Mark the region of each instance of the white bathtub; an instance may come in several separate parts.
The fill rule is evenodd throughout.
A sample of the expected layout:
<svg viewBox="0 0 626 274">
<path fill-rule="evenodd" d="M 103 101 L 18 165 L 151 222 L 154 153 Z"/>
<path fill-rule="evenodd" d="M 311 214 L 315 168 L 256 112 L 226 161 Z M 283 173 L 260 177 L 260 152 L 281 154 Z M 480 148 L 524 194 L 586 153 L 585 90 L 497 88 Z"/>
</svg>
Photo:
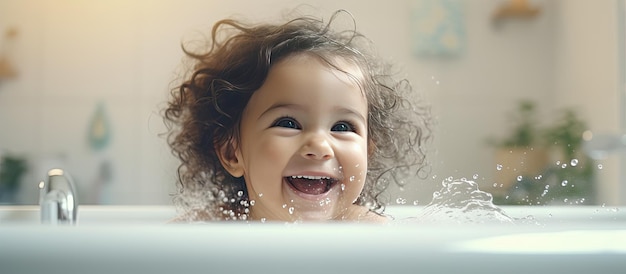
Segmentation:
<svg viewBox="0 0 626 274">
<path fill-rule="evenodd" d="M 349 224 L 269 224 L 218 223 L 185 225 L 164 224 L 176 214 L 172 207 L 116 206 L 83 206 L 79 208 L 79 224 L 73 227 L 56 227 L 39 225 L 38 207 L 0 207 L 0 273 L 285 273 L 626 273 L 626 208 L 582 207 L 504 207 L 512 217 L 534 216 L 541 225 L 501 225 L 467 224 L 463 225 L 400 223 L 385 225 Z M 417 215 L 420 209 L 415 207 L 389 208 L 391 214 L 401 218 Z"/>
</svg>

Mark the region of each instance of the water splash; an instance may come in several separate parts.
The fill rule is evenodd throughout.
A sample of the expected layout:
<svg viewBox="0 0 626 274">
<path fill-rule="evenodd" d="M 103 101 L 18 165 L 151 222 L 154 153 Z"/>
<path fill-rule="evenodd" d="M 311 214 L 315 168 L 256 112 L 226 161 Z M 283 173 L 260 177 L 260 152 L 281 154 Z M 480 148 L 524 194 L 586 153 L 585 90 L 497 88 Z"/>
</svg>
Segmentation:
<svg viewBox="0 0 626 274">
<path fill-rule="evenodd" d="M 422 223 L 448 224 L 471 223 L 477 224 L 488 223 L 514 224 L 515 220 L 507 215 L 502 209 L 492 203 L 492 194 L 479 190 L 477 183 L 473 181 L 464 179 L 448 181 L 442 182 L 443 188 L 433 194 L 433 199 L 420 213 L 417 217 L 408 219 Z"/>
</svg>

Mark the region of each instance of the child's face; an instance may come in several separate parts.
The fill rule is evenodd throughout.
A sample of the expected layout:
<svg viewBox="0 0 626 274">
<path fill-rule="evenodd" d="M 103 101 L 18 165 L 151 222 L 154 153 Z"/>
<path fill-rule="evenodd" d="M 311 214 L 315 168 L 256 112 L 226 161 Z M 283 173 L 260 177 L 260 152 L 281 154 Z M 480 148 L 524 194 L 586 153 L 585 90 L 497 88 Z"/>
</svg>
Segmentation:
<svg viewBox="0 0 626 274">
<path fill-rule="evenodd" d="M 285 59 L 273 66 L 263 86 L 253 94 L 245 110 L 241 121 L 240 142 L 236 147 L 236 165 L 243 173 L 251 202 L 250 213 L 251 219 L 282 220 L 286 221 L 305 220 L 351 219 L 360 208 L 353 205 L 363 188 L 367 170 L 368 142 L 367 135 L 367 101 L 357 84 L 344 73 L 331 68 L 316 58 L 305 54 L 299 54 Z M 357 66 L 345 62 L 338 62 L 340 67 L 359 79 L 363 76 Z"/>
</svg>

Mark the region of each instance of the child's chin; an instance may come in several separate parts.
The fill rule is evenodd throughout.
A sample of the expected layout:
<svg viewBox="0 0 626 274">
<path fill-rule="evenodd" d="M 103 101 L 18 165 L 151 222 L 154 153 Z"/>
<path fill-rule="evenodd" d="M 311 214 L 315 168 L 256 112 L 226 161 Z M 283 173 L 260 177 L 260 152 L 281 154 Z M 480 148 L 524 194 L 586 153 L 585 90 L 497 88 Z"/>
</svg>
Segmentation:
<svg viewBox="0 0 626 274">
<path fill-rule="evenodd" d="M 317 209 L 305 209 L 301 208 L 294 210 L 294 215 L 297 215 L 296 219 L 299 220 L 308 222 L 325 221 L 334 220 L 338 218 L 339 214 L 335 207 L 323 208 L 318 207 Z"/>
<path fill-rule="evenodd" d="M 342 205 L 341 201 L 341 189 L 338 187 L 333 187 L 327 192 L 317 195 L 306 194 L 298 191 L 285 182 L 284 189 L 286 200 L 290 201 L 287 207 L 293 207 L 293 211 L 292 215 L 297 219 L 302 220 L 315 220 L 322 221 L 334 219 L 336 218 L 339 212 L 346 211 L 341 209 Z"/>
</svg>

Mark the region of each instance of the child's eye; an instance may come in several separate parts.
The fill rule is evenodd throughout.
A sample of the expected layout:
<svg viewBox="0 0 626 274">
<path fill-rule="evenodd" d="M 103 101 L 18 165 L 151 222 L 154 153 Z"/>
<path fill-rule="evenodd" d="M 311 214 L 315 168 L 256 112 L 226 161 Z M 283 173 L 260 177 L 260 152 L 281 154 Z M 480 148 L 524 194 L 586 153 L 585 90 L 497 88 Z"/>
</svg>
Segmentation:
<svg viewBox="0 0 626 274">
<path fill-rule="evenodd" d="M 275 127 L 280 127 L 296 129 L 301 129 L 301 127 L 296 120 L 290 117 L 281 117 L 274 122 L 272 126 Z"/>
<path fill-rule="evenodd" d="M 354 126 L 349 122 L 345 121 L 343 121 L 336 123 L 331 129 L 331 131 L 346 132 L 356 132 L 356 130 Z"/>
</svg>

